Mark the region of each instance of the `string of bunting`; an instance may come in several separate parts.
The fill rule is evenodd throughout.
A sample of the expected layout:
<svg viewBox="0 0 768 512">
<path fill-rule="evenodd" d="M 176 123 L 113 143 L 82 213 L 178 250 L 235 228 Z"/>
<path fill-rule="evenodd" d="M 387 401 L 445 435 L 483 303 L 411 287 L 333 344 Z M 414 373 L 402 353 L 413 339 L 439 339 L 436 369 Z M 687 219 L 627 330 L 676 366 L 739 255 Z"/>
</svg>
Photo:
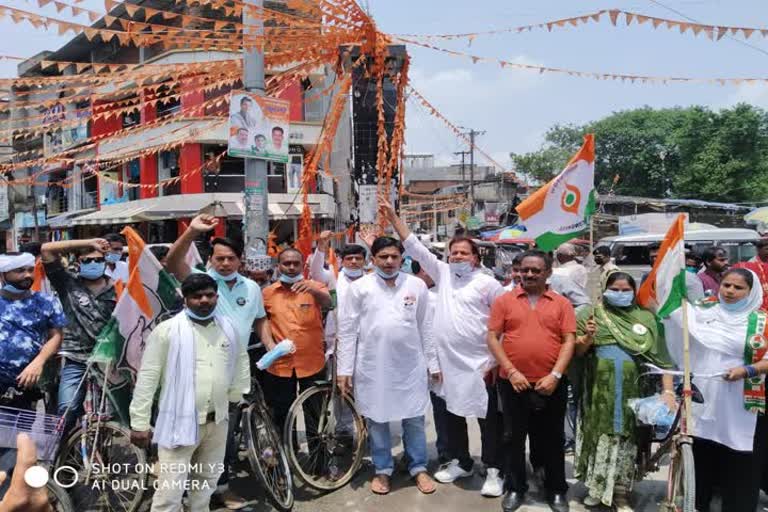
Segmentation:
<svg viewBox="0 0 768 512">
<path fill-rule="evenodd" d="M 742 84 L 768 83 L 768 78 L 707 78 L 671 76 L 657 76 L 583 71 L 565 68 L 543 66 L 513 62 L 495 58 L 484 57 L 447 49 L 409 39 L 395 38 L 404 43 L 419 46 L 441 52 L 457 57 L 470 59 L 475 64 L 482 62 L 490 62 L 499 64 L 502 68 L 521 69 L 537 72 L 541 74 L 548 73 L 566 74 L 570 76 L 589 78 L 600 80 L 610 80 L 643 84 L 650 83 L 667 85 L 669 83 L 699 83 L 724 85 L 729 84 L 737 85 Z"/>
<path fill-rule="evenodd" d="M 456 125 L 451 122 L 439 111 L 420 93 L 409 84 L 408 89 L 409 93 L 412 94 L 429 113 L 441 121 L 458 137 L 474 149 L 493 165 L 506 174 L 509 174 L 515 181 L 517 180 L 513 172 L 506 169 L 485 151 L 472 142 L 472 140 L 465 134 Z"/>
<path fill-rule="evenodd" d="M 396 36 L 415 38 L 452 40 L 459 39 L 468 39 L 470 44 L 476 37 L 512 33 L 518 33 L 544 29 L 551 32 L 555 28 L 577 27 L 591 23 L 598 23 L 607 16 L 613 26 L 617 26 L 622 18 L 628 27 L 634 22 L 639 26 L 647 23 L 655 29 L 662 27 L 672 30 L 677 30 L 681 34 L 689 33 L 697 36 L 702 33 L 712 40 L 719 40 L 729 33 L 734 36 L 742 34 L 745 39 L 749 39 L 753 34 L 758 34 L 768 39 L 768 28 L 763 28 L 723 25 L 714 25 L 683 21 L 651 16 L 621 9 L 604 9 L 592 13 L 533 24 L 492 30 L 465 33 L 443 34 L 401 34 Z"/>
</svg>

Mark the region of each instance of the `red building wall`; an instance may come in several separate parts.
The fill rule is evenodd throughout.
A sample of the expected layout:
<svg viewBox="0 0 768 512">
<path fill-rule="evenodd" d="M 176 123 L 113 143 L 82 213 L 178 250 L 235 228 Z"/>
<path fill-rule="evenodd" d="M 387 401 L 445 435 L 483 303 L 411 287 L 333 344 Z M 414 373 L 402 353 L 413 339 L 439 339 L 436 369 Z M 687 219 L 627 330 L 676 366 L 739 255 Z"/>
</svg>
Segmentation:
<svg viewBox="0 0 768 512">
<path fill-rule="evenodd" d="M 140 184 L 158 184 L 158 157 L 157 152 L 140 159 Z M 156 120 L 157 116 L 157 109 L 155 104 L 145 104 L 142 109 L 141 116 L 141 123 L 144 124 Z M 141 187 L 139 193 L 140 199 L 152 198 L 158 196 L 159 192 L 157 188 L 149 188 Z"/>
</svg>

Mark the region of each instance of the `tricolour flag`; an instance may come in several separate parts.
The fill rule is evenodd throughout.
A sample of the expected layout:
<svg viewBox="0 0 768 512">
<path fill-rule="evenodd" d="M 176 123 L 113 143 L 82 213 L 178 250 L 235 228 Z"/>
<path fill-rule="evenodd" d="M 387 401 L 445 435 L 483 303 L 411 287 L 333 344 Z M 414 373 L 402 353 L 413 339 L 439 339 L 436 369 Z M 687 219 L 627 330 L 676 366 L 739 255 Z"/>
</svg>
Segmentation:
<svg viewBox="0 0 768 512">
<path fill-rule="evenodd" d="M 527 235 L 535 239 L 537 247 L 545 251 L 549 251 L 574 238 L 588 228 L 590 219 L 595 210 L 594 169 L 595 151 L 593 133 L 584 136 L 584 143 L 580 150 L 574 155 L 564 170 L 556 177 L 516 207 L 521 222 L 527 230 Z"/>
<path fill-rule="evenodd" d="M 90 362 L 110 364 L 110 389 L 114 396 L 123 395 L 132 388 L 141 360 L 147 338 L 156 325 L 168 317 L 168 312 L 178 300 L 177 282 L 161 265 L 135 230 L 127 226 L 121 233 L 125 236 L 129 250 L 129 278 L 119 298 L 110 320 L 99 335 Z M 125 414 L 126 410 L 117 412 Z M 123 401 L 116 397 L 117 402 Z"/>
<path fill-rule="evenodd" d="M 686 279 L 684 233 L 685 215 L 680 214 L 669 229 L 661 246 L 655 264 L 638 292 L 637 300 L 640 305 L 653 311 L 662 319 L 668 317 L 672 312 L 681 307 L 682 301 L 686 296 Z"/>
</svg>

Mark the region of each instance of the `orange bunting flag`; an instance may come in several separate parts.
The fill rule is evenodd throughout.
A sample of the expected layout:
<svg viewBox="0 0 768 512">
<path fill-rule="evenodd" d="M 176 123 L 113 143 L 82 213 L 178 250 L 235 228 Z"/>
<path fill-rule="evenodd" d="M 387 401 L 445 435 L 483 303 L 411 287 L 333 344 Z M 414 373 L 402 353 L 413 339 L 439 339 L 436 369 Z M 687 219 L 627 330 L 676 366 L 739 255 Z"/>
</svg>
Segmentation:
<svg viewBox="0 0 768 512">
<path fill-rule="evenodd" d="M 336 253 L 332 247 L 329 247 L 328 262 L 330 267 L 333 271 L 336 278 L 338 278 L 339 268 L 338 261 Z"/>
</svg>

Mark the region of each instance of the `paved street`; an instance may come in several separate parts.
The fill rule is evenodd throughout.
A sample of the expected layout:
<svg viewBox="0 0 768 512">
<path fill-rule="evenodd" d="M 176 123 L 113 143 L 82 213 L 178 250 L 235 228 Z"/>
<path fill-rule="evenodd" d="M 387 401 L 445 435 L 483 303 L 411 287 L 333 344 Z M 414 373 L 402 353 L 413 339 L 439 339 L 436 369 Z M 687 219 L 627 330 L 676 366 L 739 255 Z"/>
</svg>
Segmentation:
<svg viewBox="0 0 768 512">
<path fill-rule="evenodd" d="M 297 502 L 293 510 L 300 512 L 382 512 L 471 511 L 501 511 L 501 499 L 482 498 L 479 493 L 483 479 L 478 475 L 454 485 L 440 485 L 436 493 L 430 496 L 421 495 L 405 474 L 397 475 L 393 482 L 393 489 L 390 495 L 383 497 L 374 495 L 369 491 L 368 481 L 372 475 L 371 465 L 366 465 L 357 477 L 346 487 L 334 493 L 323 495 L 301 486 L 297 490 Z M 665 492 L 665 472 L 661 472 L 638 484 L 632 497 L 636 512 L 658 511 L 658 504 Z M 265 512 L 273 509 L 265 501 L 260 489 L 245 471 L 241 471 L 233 485 L 240 494 L 252 500 L 251 505 L 246 511 Z M 572 512 L 580 512 L 588 510 L 580 503 L 586 488 L 573 480 L 568 481 L 572 484 L 569 494 Z M 528 497 L 528 503 L 521 511 L 549 511 L 532 480 L 532 489 Z M 479 433 L 476 423 L 470 429 L 472 450 L 479 465 Z M 430 424 L 428 428 L 431 453 L 434 457 L 434 432 Z M 768 498 L 762 496 L 759 511 L 768 510 Z M 396 455 L 402 452 L 399 435 L 394 435 L 393 443 L 397 443 Z M 567 471 L 570 477 L 572 460 L 569 456 Z M 248 468 L 244 463 L 242 469 Z"/>
</svg>

